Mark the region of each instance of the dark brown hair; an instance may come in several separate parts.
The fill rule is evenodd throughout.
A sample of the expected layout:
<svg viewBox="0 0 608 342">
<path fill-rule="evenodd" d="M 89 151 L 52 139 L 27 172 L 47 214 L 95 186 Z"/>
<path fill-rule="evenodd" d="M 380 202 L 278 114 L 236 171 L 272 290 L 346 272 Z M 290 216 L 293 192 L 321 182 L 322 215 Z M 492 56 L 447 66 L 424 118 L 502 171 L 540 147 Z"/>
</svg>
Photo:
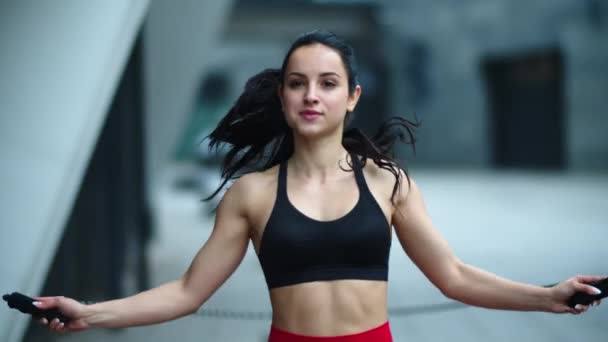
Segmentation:
<svg viewBox="0 0 608 342">
<path fill-rule="evenodd" d="M 340 55 L 347 73 L 349 82 L 349 94 L 353 93 L 358 83 L 354 52 L 351 46 L 331 32 L 318 30 L 304 34 L 293 42 L 284 59 L 281 69 L 267 69 L 253 76 L 246 82 L 243 92 L 232 107 L 209 136 L 209 148 L 216 150 L 225 144 L 229 144 L 222 166 L 222 183 L 206 200 L 210 200 L 220 192 L 227 182 L 249 172 L 265 170 L 288 160 L 293 152 L 293 137 L 291 128 L 286 123 L 277 91 L 283 84 L 284 73 L 292 53 L 299 47 L 314 44 L 322 44 L 333 49 Z M 343 136 L 343 146 L 353 156 L 358 157 L 363 167 L 369 157 L 378 166 L 391 172 L 395 178 L 392 196 L 392 203 L 401 183 L 401 169 L 403 169 L 409 184 L 409 177 L 406 169 L 400 166 L 394 157 L 393 146 L 398 142 L 411 144 L 415 153 L 415 140 L 414 131 L 420 124 L 417 120 L 413 122 L 401 117 L 392 117 L 381 125 L 376 134 L 370 137 L 358 128 L 345 129 Z M 345 127 L 350 122 L 353 113 L 348 112 L 345 118 Z"/>
</svg>

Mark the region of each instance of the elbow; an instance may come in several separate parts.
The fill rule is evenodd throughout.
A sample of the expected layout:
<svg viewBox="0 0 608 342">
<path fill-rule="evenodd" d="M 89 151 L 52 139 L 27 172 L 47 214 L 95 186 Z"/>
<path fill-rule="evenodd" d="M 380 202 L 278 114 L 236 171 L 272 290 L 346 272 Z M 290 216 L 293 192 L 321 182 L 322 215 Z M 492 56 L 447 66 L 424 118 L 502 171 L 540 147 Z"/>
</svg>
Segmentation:
<svg viewBox="0 0 608 342">
<path fill-rule="evenodd" d="M 184 316 L 187 316 L 192 315 L 197 313 L 200 307 L 201 306 L 195 305 L 191 305 L 187 307 L 184 313 Z"/>
<path fill-rule="evenodd" d="M 437 286 L 443 295 L 450 299 L 458 301 L 460 300 L 463 286 L 463 282 L 462 271 L 463 265 L 460 261 L 454 262 L 454 264 L 437 285 Z"/>
<path fill-rule="evenodd" d="M 441 293 L 446 297 L 453 300 L 458 300 L 458 292 L 457 287 L 453 282 L 452 284 L 451 282 L 441 286 L 440 289 Z"/>
<path fill-rule="evenodd" d="M 181 305 L 177 316 L 179 317 L 183 317 L 195 314 L 197 313 L 201 306 L 198 301 L 194 300 L 190 297 L 185 297 Z"/>
<path fill-rule="evenodd" d="M 184 296 L 184 301 L 182 306 L 183 310 L 183 315 L 181 316 L 186 316 L 196 314 L 202 305 L 202 301 L 194 295 L 189 295 L 187 292 Z"/>
<path fill-rule="evenodd" d="M 189 290 L 182 278 L 179 282 L 179 291 L 178 302 L 180 310 L 179 315 L 181 317 L 191 315 L 197 313 L 203 302 L 199 299 L 196 291 Z"/>
</svg>

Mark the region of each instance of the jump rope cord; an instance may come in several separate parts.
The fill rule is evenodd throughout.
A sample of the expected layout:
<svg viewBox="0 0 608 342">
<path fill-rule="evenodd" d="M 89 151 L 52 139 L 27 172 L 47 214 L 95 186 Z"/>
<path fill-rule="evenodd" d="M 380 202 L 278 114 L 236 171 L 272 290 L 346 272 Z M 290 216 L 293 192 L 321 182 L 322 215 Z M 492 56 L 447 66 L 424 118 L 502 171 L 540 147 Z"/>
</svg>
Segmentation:
<svg viewBox="0 0 608 342">
<path fill-rule="evenodd" d="M 439 313 L 461 309 L 470 308 L 471 306 L 458 302 L 454 302 L 409 306 L 404 306 L 389 308 L 388 310 L 390 317 L 399 317 L 412 316 L 424 314 Z M 195 316 L 203 318 L 210 318 L 234 320 L 245 320 L 249 321 L 254 320 L 271 320 L 273 314 L 269 311 L 253 311 L 241 310 L 243 311 L 221 309 L 217 308 L 210 309 L 201 309 L 194 314 Z M 558 284 L 541 285 L 544 287 L 552 287 Z"/>
<path fill-rule="evenodd" d="M 215 308 L 213 309 L 200 309 L 195 315 L 202 318 L 211 318 L 237 320 L 271 320 L 273 314 L 269 311 L 244 311 L 228 310 Z M 470 307 L 468 305 L 457 302 L 445 302 L 447 303 L 432 304 L 413 306 L 408 306 L 389 308 L 389 315 L 392 317 L 399 317 L 423 314 L 443 312 Z"/>
</svg>

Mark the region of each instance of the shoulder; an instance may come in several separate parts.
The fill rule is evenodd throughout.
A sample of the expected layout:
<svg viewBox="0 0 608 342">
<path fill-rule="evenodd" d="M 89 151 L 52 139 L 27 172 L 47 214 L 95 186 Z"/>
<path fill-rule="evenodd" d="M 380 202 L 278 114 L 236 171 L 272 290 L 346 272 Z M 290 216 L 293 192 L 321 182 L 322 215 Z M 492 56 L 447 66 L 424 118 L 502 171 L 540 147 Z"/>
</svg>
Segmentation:
<svg viewBox="0 0 608 342">
<path fill-rule="evenodd" d="M 268 198 L 271 198 L 275 193 L 267 190 L 276 188 L 278 176 L 278 166 L 274 166 L 266 170 L 253 172 L 244 175 L 238 178 L 227 190 L 222 198 L 221 202 L 231 202 L 239 206 L 239 210 L 246 212 L 258 209 L 258 205 L 266 202 Z"/>
<path fill-rule="evenodd" d="M 364 169 L 365 176 L 370 188 L 379 188 L 387 192 L 389 197 L 392 195 L 392 190 L 396 183 L 397 179 L 396 175 L 398 174 L 398 188 L 395 199 L 399 201 L 405 199 L 410 191 L 415 185 L 414 180 L 410 174 L 396 164 L 394 168 L 392 168 L 388 165 L 384 166 L 376 164 L 371 158 L 368 158 Z"/>
<path fill-rule="evenodd" d="M 255 195 L 260 193 L 263 189 L 268 189 L 268 186 L 276 185 L 278 178 L 279 165 L 276 165 L 266 170 L 253 172 L 244 175 L 234 182 L 234 186 L 238 186 L 241 191 L 251 192 Z"/>
</svg>

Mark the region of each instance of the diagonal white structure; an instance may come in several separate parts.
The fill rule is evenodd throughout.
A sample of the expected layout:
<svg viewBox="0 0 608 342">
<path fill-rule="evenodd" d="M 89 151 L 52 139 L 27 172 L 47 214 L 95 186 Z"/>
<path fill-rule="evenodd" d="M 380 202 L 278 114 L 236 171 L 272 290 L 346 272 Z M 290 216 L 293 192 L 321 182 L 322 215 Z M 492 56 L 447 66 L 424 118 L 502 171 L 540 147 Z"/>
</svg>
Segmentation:
<svg viewBox="0 0 608 342">
<path fill-rule="evenodd" d="M 0 6 L 0 110 L 0 157 L 2 164 L 0 171 L 0 258 L 0 292 L 19 291 L 30 294 L 37 294 L 42 287 L 86 168 L 104 121 L 109 106 L 136 37 L 139 33 L 149 5 L 149 0 L 109 1 L 94 0 L 90 1 L 66 0 L 50 2 L 25 0 L 3 2 Z M 19 342 L 28 321 L 13 310 L 6 310 L 4 304 L 0 314 L 0 341 Z"/>
</svg>

